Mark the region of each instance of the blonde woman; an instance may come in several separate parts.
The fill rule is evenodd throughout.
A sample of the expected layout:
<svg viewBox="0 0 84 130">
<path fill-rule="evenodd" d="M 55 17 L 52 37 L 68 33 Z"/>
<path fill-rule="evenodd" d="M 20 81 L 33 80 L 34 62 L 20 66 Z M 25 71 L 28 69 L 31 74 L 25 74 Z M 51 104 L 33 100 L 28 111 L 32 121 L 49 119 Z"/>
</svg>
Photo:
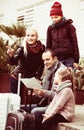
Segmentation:
<svg viewBox="0 0 84 130">
<path fill-rule="evenodd" d="M 74 95 L 72 90 L 73 84 L 73 76 L 72 72 L 70 68 L 61 68 L 59 69 L 58 69 L 55 75 L 54 79 L 53 90 L 55 93 L 54 97 L 49 105 L 46 110 L 44 115 L 43 116 L 43 122 L 42 120 L 43 125 L 41 126 L 43 126 L 43 130 L 51 130 L 53 125 L 53 124 L 57 124 L 59 122 L 68 122 L 72 121 L 74 114 L 75 104 L 75 100 Z"/>
<path fill-rule="evenodd" d="M 45 46 L 41 43 L 42 42 L 38 40 L 38 34 L 36 30 L 32 28 L 28 28 L 26 31 L 26 36 L 25 34 L 24 40 L 22 46 L 19 47 L 15 54 L 14 53 L 14 49 L 8 47 L 7 52 L 7 53 L 9 56 L 9 63 L 12 65 L 16 65 L 16 68 L 12 71 L 10 81 L 10 89 L 11 89 L 10 91 L 14 93 L 17 93 L 17 89 L 18 77 L 18 73 L 21 73 L 24 78 L 30 78 L 34 76 L 39 78 L 41 75 L 43 68 L 42 53 L 44 52 L 45 48 Z"/>
</svg>

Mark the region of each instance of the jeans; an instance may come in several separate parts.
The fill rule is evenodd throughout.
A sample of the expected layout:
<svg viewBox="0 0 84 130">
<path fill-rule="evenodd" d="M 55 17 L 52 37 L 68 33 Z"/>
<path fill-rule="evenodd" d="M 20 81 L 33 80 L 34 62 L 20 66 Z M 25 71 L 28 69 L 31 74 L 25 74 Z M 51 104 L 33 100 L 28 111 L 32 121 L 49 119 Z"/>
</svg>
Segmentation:
<svg viewBox="0 0 84 130">
<path fill-rule="evenodd" d="M 46 109 L 47 109 L 47 106 L 43 107 L 37 107 L 33 109 L 31 109 L 33 110 L 30 112 L 35 114 L 35 130 L 43 130 L 42 122 L 43 118 L 42 114 L 44 114 Z"/>
<path fill-rule="evenodd" d="M 72 58 L 67 58 L 69 59 L 61 60 L 61 61 L 64 65 L 68 67 L 72 67 L 73 68 L 74 59 Z"/>
<path fill-rule="evenodd" d="M 20 107 L 20 109 L 24 110 L 29 113 L 30 113 L 30 104 L 27 104 L 25 108 L 25 105 L 22 104 Z M 32 110 L 33 109 L 37 107 L 37 104 L 31 104 L 31 112 Z"/>
<path fill-rule="evenodd" d="M 37 107 L 32 109 L 31 112 L 31 113 L 35 113 L 35 114 L 39 112 L 40 113 L 42 114 L 46 112 L 45 111 L 47 108 L 47 106 L 43 107 Z"/>
</svg>

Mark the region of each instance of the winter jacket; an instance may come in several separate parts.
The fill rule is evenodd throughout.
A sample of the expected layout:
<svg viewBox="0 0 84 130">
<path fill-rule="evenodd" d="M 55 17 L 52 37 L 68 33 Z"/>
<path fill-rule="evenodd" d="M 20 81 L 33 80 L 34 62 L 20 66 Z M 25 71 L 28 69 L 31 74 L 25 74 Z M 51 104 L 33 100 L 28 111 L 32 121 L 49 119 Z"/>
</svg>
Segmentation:
<svg viewBox="0 0 84 130">
<path fill-rule="evenodd" d="M 12 58 L 9 58 L 9 63 L 12 65 L 17 65 L 16 68 L 12 71 L 12 75 L 13 73 L 15 77 L 18 77 L 18 73 L 22 73 L 22 76 L 26 78 L 30 78 L 34 76 L 40 78 L 41 75 L 43 70 L 44 64 L 43 66 L 42 55 L 43 51 L 44 53 L 45 47 L 45 46 L 40 43 L 42 42 L 38 41 L 37 44 L 38 42 L 37 46 L 38 45 L 36 48 L 32 48 L 31 50 L 31 46 L 29 49 L 28 47 L 28 54 L 26 55 L 24 55 L 24 50 L 23 46 L 19 47 L 15 54 Z"/>
<path fill-rule="evenodd" d="M 70 19 L 67 20 L 63 17 L 61 21 L 59 23 L 50 25 L 47 30 L 47 35 L 46 44 L 46 48 L 52 48 L 56 54 L 58 58 L 58 60 L 64 60 L 68 58 L 73 58 L 75 63 L 78 63 L 79 61 L 79 52 L 77 38 L 76 34 L 76 30 L 74 26 L 72 24 L 73 21 Z"/>
</svg>

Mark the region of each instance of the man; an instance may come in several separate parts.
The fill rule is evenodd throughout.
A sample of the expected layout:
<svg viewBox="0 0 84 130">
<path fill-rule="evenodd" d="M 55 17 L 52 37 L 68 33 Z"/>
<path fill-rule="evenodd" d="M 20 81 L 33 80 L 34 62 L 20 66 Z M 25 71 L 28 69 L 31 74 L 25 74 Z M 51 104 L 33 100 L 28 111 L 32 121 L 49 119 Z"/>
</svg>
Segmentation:
<svg viewBox="0 0 84 130">
<path fill-rule="evenodd" d="M 79 51 L 78 42 L 77 38 L 76 29 L 74 25 L 73 26 L 73 21 L 74 20 L 70 19 L 65 18 L 65 17 L 62 10 L 62 4 L 56 1 L 56 3 L 55 1 L 51 7 L 50 12 L 50 16 L 52 23 L 52 24 L 48 26 L 47 31 L 46 46 L 47 48 L 51 48 L 55 53 L 58 58 L 58 60 L 62 62 L 65 65 L 69 67 L 73 67 L 73 65 L 78 65 L 80 56 Z"/>
<path fill-rule="evenodd" d="M 48 49 L 47 49 L 43 52 L 42 57 L 42 58 L 44 65 L 44 71 L 42 77 L 42 86 L 43 90 L 51 90 L 54 78 L 55 72 L 56 72 L 58 68 L 63 67 L 65 66 L 60 62 L 58 61 L 57 57 L 53 51 L 54 50 Z M 40 109 L 44 109 L 44 107 L 42 108 L 41 106 L 45 106 L 47 103 L 47 99 L 46 98 L 42 98 L 44 96 L 39 92 L 40 93 L 35 95 L 40 95 L 36 98 L 39 99 L 39 97 L 41 97 L 40 100 L 41 99 L 38 105 L 39 106 L 40 106 Z M 32 110 L 32 108 L 36 107 L 36 109 L 38 109 L 37 104 L 33 105 L 32 103 L 31 108 Z M 38 93 L 35 89 L 35 92 L 33 89 L 34 93 Z M 33 108 L 32 112 L 35 110 Z M 20 108 L 23 109 L 23 107 Z M 27 109 L 28 111 L 28 106 Z"/>
<path fill-rule="evenodd" d="M 44 64 L 45 69 L 45 73 L 43 77 L 43 89 L 41 90 L 35 90 L 34 92 L 40 96 L 42 97 L 46 98 L 45 97 L 51 100 L 53 97 L 53 95 L 49 93 L 46 93 L 48 94 L 44 97 L 44 94 L 46 90 L 51 90 L 52 88 L 52 86 L 54 79 L 55 74 L 58 68 L 59 69 L 61 67 L 66 67 L 60 62 L 59 62 L 54 52 L 50 49 L 46 49 L 44 53 L 43 51 L 42 57 Z M 35 130 L 37 130 L 41 128 L 41 123 L 40 125 L 42 118 L 42 114 L 44 114 L 48 104 L 44 105 L 46 106 L 34 107 L 36 108 L 32 109 L 31 113 L 34 113 L 35 115 L 35 120 L 36 118 L 35 123 L 36 121 L 35 126 Z"/>
</svg>

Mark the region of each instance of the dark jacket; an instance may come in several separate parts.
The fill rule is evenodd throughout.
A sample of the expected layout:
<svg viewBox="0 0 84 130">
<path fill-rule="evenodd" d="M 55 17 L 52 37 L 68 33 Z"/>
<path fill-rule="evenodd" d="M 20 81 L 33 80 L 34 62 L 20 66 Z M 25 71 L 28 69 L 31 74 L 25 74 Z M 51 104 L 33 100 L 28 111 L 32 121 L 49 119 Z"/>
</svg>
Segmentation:
<svg viewBox="0 0 84 130">
<path fill-rule="evenodd" d="M 64 60 L 68 58 L 73 58 L 74 60 L 74 62 L 78 63 L 79 61 L 79 52 L 78 45 L 77 41 L 76 30 L 74 26 L 72 24 L 73 21 L 70 19 L 67 20 L 63 17 L 61 21 L 57 24 L 53 24 L 49 26 L 47 32 L 47 36 L 46 47 L 48 48 L 52 48 L 55 52 L 58 58 L 58 60 Z"/>
<path fill-rule="evenodd" d="M 22 76 L 26 78 L 30 78 L 34 76 L 38 78 L 40 78 L 41 75 L 43 70 L 44 65 L 43 64 L 42 57 L 42 53 L 43 53 L 45 49 L 44 45 L 42 45 L 39 41 L 38 44 L 39 46 L 38 47 L 33 49 L 34 51 L 34 53 L 31 52 L 30 48 L 28 48 L 28 53 L 25 57 L 24 53 L 24 49 L 23 47 L 19 47 L 14 56 L 15 57 L 13 57 L 9 59 L 9 63 L 12 65 L 17 65 L 16 68 L 12 71 L 12 75 L 13 73 L 16 78 L 18 75 L 18 73 L 22 73 Z M 38 49 L 39 48 L 41 49 Z"/>
</svg>

